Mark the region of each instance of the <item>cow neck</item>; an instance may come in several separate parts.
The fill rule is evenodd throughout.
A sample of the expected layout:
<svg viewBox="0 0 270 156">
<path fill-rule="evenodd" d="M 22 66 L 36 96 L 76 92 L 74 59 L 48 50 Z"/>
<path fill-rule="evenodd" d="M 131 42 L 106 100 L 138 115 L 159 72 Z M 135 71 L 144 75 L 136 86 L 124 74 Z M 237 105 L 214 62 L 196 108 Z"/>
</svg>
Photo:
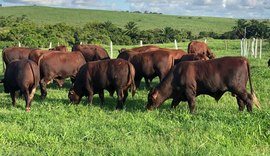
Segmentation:
<svg viewBox="0 0 270 156">
<path fill-rule="evenodd" d="M 166 99 L 170 98 L 172 94 L 173 88 L 171 84 L 171 77 L 169 76 L 167 77 L 158 85 L 156 89 L 158 90 L 160 97 L 160 102 L 163 103 Z"/>
</svg>

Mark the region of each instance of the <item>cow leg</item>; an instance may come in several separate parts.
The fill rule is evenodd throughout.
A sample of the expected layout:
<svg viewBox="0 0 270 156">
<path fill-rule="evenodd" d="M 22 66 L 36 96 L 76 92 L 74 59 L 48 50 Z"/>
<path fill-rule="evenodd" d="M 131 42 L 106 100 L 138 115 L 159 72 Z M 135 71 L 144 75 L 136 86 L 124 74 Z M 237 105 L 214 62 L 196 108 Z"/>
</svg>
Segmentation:
<svg viewBox="0 0 270 156">
<path fill-rule="evenodd" d="M 239 106 L 239 111 L 243 111 L 245 107 L 244 101 L 242 100 L 238 97 L 236 97 L 238 106 Z"/>
<path fill-rule="evenodd" d="M 178 97 L 174 97 L 172 103 L 171 104 L 171 108 L 173 109 L 177 109 L 175 108 L 179 105 L 180 101 L 180 98 Z"/>
<path fill-rule="evenodd" d="M 29 102 L 28 107 L 29 109 L 26 108 L 27 113 L 29 111 L 30 111 L 31 106 L 34 95 L 36 91 L 36 90 L 35 86 L 30 92 L 29 98 Z"/>
<path fill-rule="evenodd" d="M 188 103 L 190 111 L 190 113 L 194 113 L 195 111 L 195 97 L 188 99 Z"/>
<path fill-rule="evenodd" d="M 54 81 L 59 85 L 57 86 L 62 87 L 64 83 L 64 79 L 54 79 Z"/>
<path fill-rule="evenodd" d="M 41 79 L 39 83 L 40 85 L 41 95 L 41 99 L 45 99 L 45 98 L 47 95 L 46 87 L 46 83 L 45 83 L 44 79 Z"/>
<path fill-rule="evenodd" d="M 150 85 L 149 79 L 145 78 L 144 77 L 146 86 L 148 88 L 152 87 Z"/>
<path fill-rule="evenodd" d="M 88 92 L 88 105 L 91 106 L 92 105 L 93 97 L 93 92 Z"/>
<path fill-rule="evenodd" d="M 24 92 L 24 96 L 26 103 L 26 107 L 25 105 L 26 111 L 26 112 L 30 112 L 30 108 L 31 102 L 30 98 L 29 91 L 27 88 Z"/>
<path fill-rule="evenodd" d="M 124 104 L 127 98 L 128 94 L 128 90 L 127 90 L 125 91 L 124 91 L 123 104 Z"/>
<path fill-rule="evenodd" d="M 123 109 L 123 102 L 124 94 L 122 89 L 118 89 L 117 92 L 117 97 L 118 95 L 117 100 L 117 104 L 116 109 L 118 110 Z"/>
<path fill-rule="evenodd" d="M 15 106 L 16 102 L 16 96 L 15 91 L 11 91 L 10 93 L 12 101 L 12 105 Z"/>
<path fill-rule="evenodd" d="M 243 89 L 238 89 L 234 92 L 232 93 L 235 94 L 236 94 L 238 98 L 243 101 L 247 108 L 248 113 L 249 112 L 252 112 L 252 98 L 251 94 L 248 93 L 245 88 Z"/>
<path fill-rule="evenodd" d="M 196 95 L 193 89 L 189 88 L 187 88 L 186 93 L 186 95 L 190 111 L 190 113 L 194 113 L 195 111 L 195 95 Z"/>
<path fill-rule="evenodd" d="M 103 90 L 99 92 L 100 104 L 101 109 L 104 105 L 104 90 Z"/>
<path fill-rule="evenodd" d="M 139 88 L 142 77 L 135 77 L 135 81 L 134 79 L 136 87 L 137 88 Z"/>
</svg>

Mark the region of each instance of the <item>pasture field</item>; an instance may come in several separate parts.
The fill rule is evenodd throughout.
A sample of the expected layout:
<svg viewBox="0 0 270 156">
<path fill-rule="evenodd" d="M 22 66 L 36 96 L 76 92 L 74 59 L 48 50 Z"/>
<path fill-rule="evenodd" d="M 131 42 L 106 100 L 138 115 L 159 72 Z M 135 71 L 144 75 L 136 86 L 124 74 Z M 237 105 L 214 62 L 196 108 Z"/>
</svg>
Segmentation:
<svg viewBox="0 0 270 156">
<path fill-rule="evenodd" d="M 147 100 L 148 90 L 144 88 L 144 82 L 137 92 L 134 97 L 128 96 L 124 110 L 120 111 L 115 111 L 116 101 L 116 95 L 111 98 L 106 91 L 104 108 L 99 108 L 99 100 L 97 95 L 95 95 L 93 105 L 88 107 L 86 98 L 83 98 L 81 103 L 77 105 L 70 104 L 67 95 L 69 89 L 71 85 L 68 79 L 63 88 L 59 88 L 52 84 L 48 86 L 48 96 L 43 102 L 40 98 L 40 91 L 38 90 L 35 96 L 30 114 L 25 112 L 25 103 L 22 98 L 18 98 L 16 107 L 11 107 L 11 97 L 3 92 L 3 84 L 0 85 L 0 155 L 270 155 L 270 70 L 267 66 L 267 62 L 269 57 L 269 45 L 265 43 L 262 59 L 256 59 L 249 57 L 251 68 L 252 83 L 262 107 L 261 111 L 253 106 L 253 113 L 248 113 L 247 111 L 239 112 L 236 99 L 227 93 L 222 97 L 218 103 L 212 98 L 208 96 L 200 96 L 196 98 L 197 106 L 195 115 L 190 114 L 188 110 L 186 102 L 182 102 L 176 110 L 170 110 L 170 104 L 171 100 L 167 100 L 159 109 L 152 111 L 146 111 L 145 107 Z M 220 40 L 209 40 L 208 43 L 218 57 L 230 55 L 239 55 L 240 51 L 240 41 L 228 41 L 228 51 L 224 50 L 224 41 Z M 123 47 L 133 47 L 131 46 L 115 46 L 114 53 L 114 57 L 119 53 L 115 50 Z M 188 43 L 180 43 L 180 47 L 185 50 Z M 173 44 L 165 44 L 160 46 L 173 48 Z M 158 84 L 158 80 L 156 78 L 152 85 L 154 86 Z M 4 77 L 2 71 L 0 77 Z"/>
<path fill-rule="evenodd" d="M 236 19 L 230 18 L 208 17 L 182 16 L 167 15 L 151 14 L 147 14 L 131 13 L 120 11 L 111 11 L 97 10 L 79 9 L 57 8 L 38 6 L 15 6 L 13 7 L 0 7 L 0 16 L 9 16 L 11 15 L 16 16 L 27 15 L 28 18 L 35 23 L 42 24 L 54 24 L 62 22 L 66 23 L 72 26 L 78 26 L 82 27 L 89 22 L 101 22 L 110 21 L 117 26 L 124 28 L 124 27 L 128 22 L 133 21 L 137 23 L 139 28 L 143 30 L 148 29 L 160 28 L 164 28 L 168 26 L 179 30 L 188 28 L 188 30 L 197 35 L 201 31 L 205 31 L 209 32 L 212 31 L 221 34 L 225 32 L 230 31 L 235 24 Z"/>
</svg>

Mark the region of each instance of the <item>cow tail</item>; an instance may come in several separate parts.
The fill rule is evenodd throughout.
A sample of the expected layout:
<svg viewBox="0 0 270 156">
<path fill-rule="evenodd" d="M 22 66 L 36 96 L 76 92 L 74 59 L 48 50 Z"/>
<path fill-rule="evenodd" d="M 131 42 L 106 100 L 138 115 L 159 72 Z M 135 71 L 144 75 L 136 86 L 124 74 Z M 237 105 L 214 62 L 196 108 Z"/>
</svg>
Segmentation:
<svg viewBox="0 0 270 156">
<path fill-rule="evenodd" d="M 188 45 L 187 53 L 190 53 L 190 47 L 192 42 L 191 41 Z"/>
<path fill-rule="evenodd" d="M 42 54 L 38 59 L 37 63 L 38 67 L 40 64 L 40 62 L 44 56 L 44 54 Z"/>
<path fill-rule="evenodd" d="M 27 61 L 28 65 L 29 64 L 32 74 L 34 82 L 35 83 L 31 86 L 31 90 L 35 87 L 33 86 L 36 86 L 37 82 L 36 81 L 35 75 L 32 65 L 30 61 Z M 31 91 L 31 92 L 32 92 L 33 91 Z"/>
<path fill-rule="evenodd" d="M 257 108 L 261 108 L 259 101 L 256 96 L 252 86 L 252 83 L 250 71 L 250 66 L 248 62 L 249 61 L 246 61 L 247 65 L 248 73 L 248 75 L 250 86 L 252 97 L 253 102 Z"/>
<path fill-rule="evenodd" d="M 129 71 L 129 85 L 131 82 L 131 86 L 130 91 L 132 92 L 132 96 L 134 96 L 136 92 L 136 87 L 134 79 L 135 77 L 135 70 L 134 66 L 130 63 L 128 61 Z"/>
<path fill-rule="evenodd" d="M 175 64 L 175 60 L 173 56 L 172 58 L 172 62 L 170 70 L 171 69 L 173 68 Z"/>
<path fill-rule="evenodd" d="M 6 68 L 5 68 L 4 55 L 4 50 L 6 49 L 3 49 L 2 52 L 2 66 L 3 64 L 2 68 L 3 66 L 3 71 L 1 72 L 5 72 Z"/>
</svg>

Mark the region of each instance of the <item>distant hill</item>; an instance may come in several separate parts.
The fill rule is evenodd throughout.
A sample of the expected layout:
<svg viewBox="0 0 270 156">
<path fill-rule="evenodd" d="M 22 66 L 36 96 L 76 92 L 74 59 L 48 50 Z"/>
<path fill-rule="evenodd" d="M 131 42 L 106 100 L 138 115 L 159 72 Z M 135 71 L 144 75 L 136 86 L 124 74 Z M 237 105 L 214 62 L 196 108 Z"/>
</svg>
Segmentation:
<svg viewBox="0 0 270 156">
<path fill-rule="evenodd" d="M 170 27 L 177 29 L 183 29 L 192 31 L 193 34 L 197 34 L 202 31 L 212 31 L 221 34 L 227 31 L 230 31 L 235 24 L 236 19 L 228 18 L 206 17 L 184 16 L 163 15 L 157 14 L 132 13 L 120 11 L 111 11 L 97 10 L 81 9 L 59 8 L 48 7 L 40 6 L 15 6 L 11 7 L 0 7 L 0 16 L 8 16 L 12 15 L 17 16 L 25 15 L 34 22 L 40 24 L 55 24 L 60 22 L 64 22 L 70 25 L 75 26 L 82 26 L 86 23 L 91 22 L 99 22 L 110 21 L 116 25 L 122 27 L 128 22 L 132 21 L 136 22 L 141 30 L 148 29 Z"/>
</svg>

